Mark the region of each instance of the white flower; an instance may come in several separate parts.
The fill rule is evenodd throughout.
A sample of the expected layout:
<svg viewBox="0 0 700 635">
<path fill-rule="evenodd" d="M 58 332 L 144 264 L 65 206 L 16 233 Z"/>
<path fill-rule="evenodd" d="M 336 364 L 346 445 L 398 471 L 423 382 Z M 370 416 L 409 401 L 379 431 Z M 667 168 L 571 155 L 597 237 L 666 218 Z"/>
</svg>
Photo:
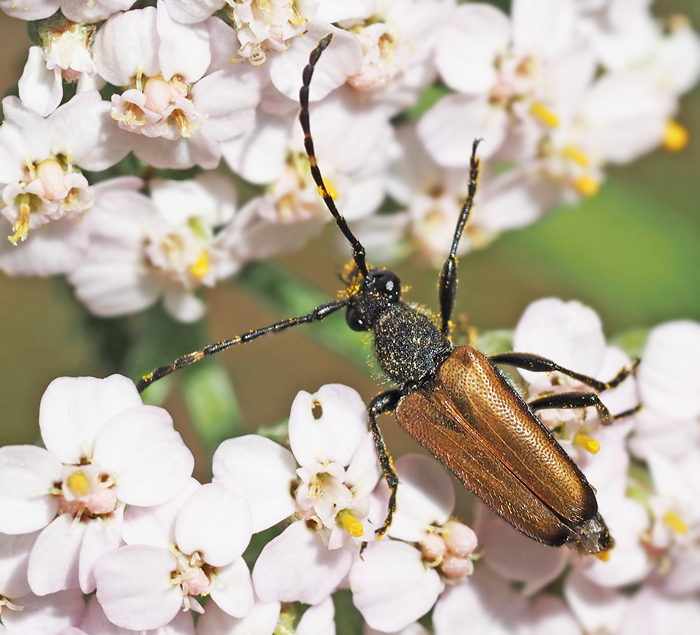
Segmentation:
<svg viewBox="0 0 700 635">
<path fill-rule="evenodd" d="M 39 420 L 45 449 L 33 446 L 7 446 L 0 449 L 0 531 L 11 534 L 22 534 L 42 530 L 32 549 L 28 565 L 29 585 L 35 594 L 44 595 L 64 589 L 81 588 L 86 594 L 95 589 L 94 563 L 102 554 L 119 547 L 124 505 L 147 506 L 161 503 L 175 496 L 193 469 L 193 457 L 173 428 L 171 419 L 164 409 L 143 405 L 133 382 L 118 374 L 102 380 L 91 378 L 58 378 L 51 383 L 42 397 Z"/>
<path fill-rule="evenodd" d="M 56 592 L 42 597 L 32 594 L 14 600 L 11 607 L 4 598 L 0 598 L 0 632 L 4 634 L 31 635 L 57 634 L 77 625 L 80 621 L 85 611 L 85 604 L 81 592 L 77 589 Z"/>
<path fill-rule="evenodd" d="M 135 180 L 128 183 L 131 189 L 95 186 L 99 193 L 96 204 L 84 223 L 91 242 L 86 256 L 69 277 L 78 297 L 96 314 L 105 316 L 122 315 L 141 310 L 151 305 L 163 296 L 166 309 L 175 319 L 186 322 L 199 320 L 204 312 L 204 303 L 192 293 L 201 286 L 210 286 L 235 272 L 239 265 L 222 246 L 223 239 L 215 235 L 214 230 L 234 217 L 235 191 L 229 182 L 213 172 L 189 181 L 151 181 L 151 199 L 135 191 L 141 184 Z"/>
<path fill-rule="evenodd" d="M 293 521 L 282 534 L 266 545 L 257 561 L 253 572 L 256 594 L 264 601 L 299 601 L 317 605 L 330 595 L 347 574 L 354 558 L 358 557 L 359 543 L 374 539 L 373 530 L 367 519 L 369 512 L 369 496 L 380 475 L 371 435 L 367 430 L 366 409 L 359 395 L 351 389 L 340 385 L 326 385 L 313 395 L 300 392 L 292 407 L 289 426 L 290 443 L 294 455 L 271 441 L 257 436 L 242 437 L 224 442 L 216 451 L 213 461 L 214 480 L 249 500 L 253 515 L 253 531 L 260 531 L 291 516 Z M 295 457 L 302 467 L 297 471 Z"/>
<path fill-rule="evenodd" d="M 241 556 L 250 541 L 251 533 L 250 507 L 245 499 L 230 493 L 220 484 L 200 485 L 192 478 L 175 498 L 159 506 L 147 509 L 130 507 L 125 517 L 123 537 L 127 545 L 102 557 L 96 564 L 97 597 L 110 621 L 122 627 L 137 630 L 158 628 L 169 623 L 182 608 L 204 612 L 195 597 L 210 595 L 215 603 L 227 613 L 236 617 L 245 617 L 253 606 L 253 590 L 249 572 Z"/>
<path fill-rule="evenodd" d="M 212 62 L 212 42 L 227 26 L 215 17 L 204 23 L 187 26 L 174 22 L 161 2 L 157 8 L 151 7 L 112 16 L 97 33 L 92 53 L 100 75 L 113 85 L 122 87 L 123 92 L 112 96 L 111 115 L 122 129 L 132 133 L 130 139 L 135 156 L 155 167 L 181 169 L 199 165 L 207 169 L 216 168 L 221 155 L 219 142 L 239 135 L 252 124 L 265 76 L 246 66 L 233 64 L 229 61 L 224 69 Z"/>
<path fill-rule="evenodd" d="M 5 120 L 0 129 L 0 184 L 4 206 L 0 213 L 13 224 L 10 242 L 16 244 L 27 237 L 29 230 L 56 220 L 78 218 L 93 204 L 93 193 L 80 169 L 100 171 L 112 166 L 126 155 L 128 150 L 123 133 L 110 121 L 107 103 L 102 101 L 97 91 L 89 91 L 77 95 L 45 119 L 26 107 L 16 97 L 8 97 L 3 100 Z"/>
</svg>

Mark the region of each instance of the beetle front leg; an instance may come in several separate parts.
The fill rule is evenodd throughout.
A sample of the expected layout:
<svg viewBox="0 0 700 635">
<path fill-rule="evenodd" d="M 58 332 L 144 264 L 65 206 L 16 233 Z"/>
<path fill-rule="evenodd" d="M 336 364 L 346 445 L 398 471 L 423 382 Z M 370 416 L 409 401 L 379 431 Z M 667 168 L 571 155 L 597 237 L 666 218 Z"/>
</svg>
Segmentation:
<svg viewBox="0 0 700 635">
<path fill-rule="evenodd" d="M 377 454 L 378 460 L 389 489 L 389 499 L 387 515 L 382 526 L 375 531 L 377 539 L 381 539 L 390 527 L 396 507 L 397 491 L 399 481 L 391 457 L 388 452 L 376 420 L 379 415 L 394 411 L 403 394 L 400 390 L 395 389 L 377 395 L 369 404 L 369 425 Z M 362 552 L 367 544 L 363 543 Z"/>
<path fill-rule="evenodd" d="M 527 404 L 533 411 L 545 409 L 574 409 L 591 407 L 595 407 L 598 412 L 602 425 L 610 425 L 613 421 L 630 416 L 640 411 L 641 405 L 614 415 L 611 414 L 609 410 L 602 402 L 597 394 L 584 392 L 565 392 L 548 395 L 533 400 Z"/>
</svg>

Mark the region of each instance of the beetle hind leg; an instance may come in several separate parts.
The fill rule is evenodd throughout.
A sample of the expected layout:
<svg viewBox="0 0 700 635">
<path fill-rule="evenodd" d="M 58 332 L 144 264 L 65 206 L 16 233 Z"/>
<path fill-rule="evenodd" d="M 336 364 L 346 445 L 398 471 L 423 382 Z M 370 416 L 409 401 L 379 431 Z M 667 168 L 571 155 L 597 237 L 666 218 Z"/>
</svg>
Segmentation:
<svg viewBox="0 0 700 635">
<path fill-rule="evenodd" d="M 597 394 L 586 392 L 565 392 L 547 395 L 528 402 L 528 405 L 533 411 L 547 409 L 574 409 L 591 407 L 595 407 L 603 425 L 610 425 L 613 421 L 627 417 L 640 411 L 641 405 L 614 415 L 610 413 L 609 409 L 604 405 Z"/>
</svg>

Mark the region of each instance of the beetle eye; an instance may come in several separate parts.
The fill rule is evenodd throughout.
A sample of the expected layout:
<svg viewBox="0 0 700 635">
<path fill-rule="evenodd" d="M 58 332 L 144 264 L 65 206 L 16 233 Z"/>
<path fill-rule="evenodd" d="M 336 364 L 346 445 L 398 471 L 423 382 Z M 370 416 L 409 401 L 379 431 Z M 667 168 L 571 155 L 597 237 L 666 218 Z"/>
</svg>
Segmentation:
<svg viewBox="0 0 700 635">
<path fill-rule="evenodd" d="M 357 307 L 350 305 L 347 310 L 346 315 L 346 321 L 349 327 L 354 331 L 360 332 L 370 330 L 362 313 Z"/>
</svg>

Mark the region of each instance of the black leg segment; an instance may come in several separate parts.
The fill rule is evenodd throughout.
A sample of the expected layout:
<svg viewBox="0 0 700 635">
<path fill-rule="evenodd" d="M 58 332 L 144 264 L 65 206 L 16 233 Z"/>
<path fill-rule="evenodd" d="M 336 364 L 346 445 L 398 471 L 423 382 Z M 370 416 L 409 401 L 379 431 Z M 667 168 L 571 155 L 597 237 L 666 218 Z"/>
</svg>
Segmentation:
<svg viewBox="0 0 700 635">
<path fill-rule="evenodd" d="M 543 372 L 547 373 L 557 371 L 590 386 L 599 392 L 614 388 L 623 382 L 629 375 L 633 374 L 639 364 L 639 360 L 635 360 L 631 368 L 623 368 L 610 382 L 603 382 L 596 379 L 567 369 L 546 358 L 531 353 L 509 352 L 490 356 L 489 360 L 497 364 L 504 364 L 535 372 Z"/>
<path fill-rule="evenodd" d="M 244 344 L 269 333 L 280 331 L 303 324 L 320 321 L 347 305 L 347 300 L 343 300 L 325 304 L 315 308 L 311 313 L 300 317 L 290 318 L 262 328 L 253 330 L 230 339 L 208 345 L 202 349 L 180 357 L 170 364 L 159 367 L 143 377 L 136 384 L 138 391 L 143 392 L 150 384 L 175 371 L 190 365 L 204 358 L 215 354 L 239 344 Z"/>
<path fill-rule="evenodd" d="M 615 415 L 612 415 L 609 410 L 601 401 L 599 397 L 596 393 L 583 392 L 565 392 L 561 393 L 556 393 L 535 399 L 527 404 L 533 411 L 547 409 L 575 409 L 591 407 L 595 407 L 598 412 L 602 425 L 609 425 L 614 421 L 634 414 L 640 410 L 641 406 L 625 411 Z"/>
<path fill-rule="evenodd" d="M 463 205 L 454 233 L 450 252 L 444 264 L 439 277 L 439 300 L 441 315 L 441 333 L 449 335 L 449 325 L 455 301 L 457 286 L 457 271 L 456 252 L 464 229 L 472 209 L 477 187 L 480 167 L 480 161 L 475 155 L 481 139 L 476 139 L 473 144 L 470 165 L 470 172 L 468 193 Z"/>
</svg>

